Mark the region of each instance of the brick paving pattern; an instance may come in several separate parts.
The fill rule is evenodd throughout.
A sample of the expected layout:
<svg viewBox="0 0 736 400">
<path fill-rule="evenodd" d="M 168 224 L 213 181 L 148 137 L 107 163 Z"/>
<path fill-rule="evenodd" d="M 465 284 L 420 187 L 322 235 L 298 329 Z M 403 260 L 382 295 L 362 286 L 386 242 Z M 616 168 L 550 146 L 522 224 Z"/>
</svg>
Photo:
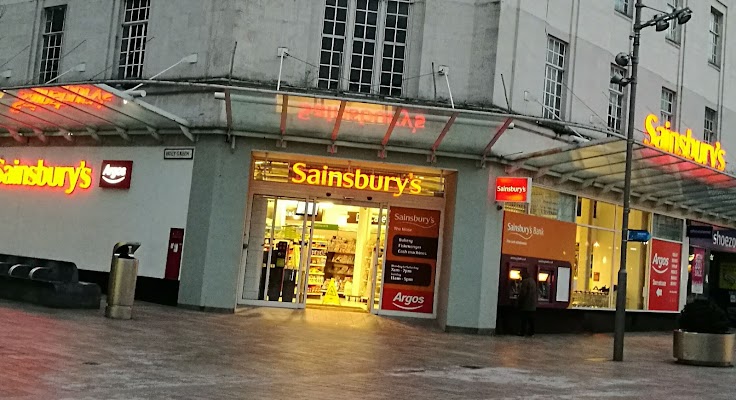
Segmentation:
<svg viewBox="0 0 736 400">
<path fill-rule="evenodd" d="M 736 369 L 680 366 L 671 361 L 671 334 L 627 334 L 625 363 L 612 363 L 610 359 L 612 343 L 610 335 L 542 335 L 532 338 L 446 334 L 427 323 L 403 321 L 350 312 L 321 310 L 293 311 L 280 309 L 250 308 L 233 315 L 202 313 L 138 302 L 135 321 L 117 321 L 104 318 L 102 311 L 54 310 L 0 300 L 0 399 L 300 399 L 311 400 L 342 399 L 540 399 L 736 399 Z"/>
</svg>

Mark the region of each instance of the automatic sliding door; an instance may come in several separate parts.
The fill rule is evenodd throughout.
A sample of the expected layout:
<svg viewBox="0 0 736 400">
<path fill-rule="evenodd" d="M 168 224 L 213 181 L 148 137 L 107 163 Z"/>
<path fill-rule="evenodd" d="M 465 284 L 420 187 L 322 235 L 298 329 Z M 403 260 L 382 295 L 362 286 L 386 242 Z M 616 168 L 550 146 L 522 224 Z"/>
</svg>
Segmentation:
<svg viewBox="0 0 736 400">
<path fill-rule="evenodd" d="M 252 202 L 248 244 L 245 256 L 245 267 L 243 293 L 243 301 L 264 301 L 273 305 L 296 308 L 304 306 L 304 290 L 307 277 L 306 270 L 309 242 L 307 231 L 311 228 L 311 219 L 315 208 L 314 203 L 306 199 L 297 199 L 273 196 L 255 195 Z"/>
</svg>

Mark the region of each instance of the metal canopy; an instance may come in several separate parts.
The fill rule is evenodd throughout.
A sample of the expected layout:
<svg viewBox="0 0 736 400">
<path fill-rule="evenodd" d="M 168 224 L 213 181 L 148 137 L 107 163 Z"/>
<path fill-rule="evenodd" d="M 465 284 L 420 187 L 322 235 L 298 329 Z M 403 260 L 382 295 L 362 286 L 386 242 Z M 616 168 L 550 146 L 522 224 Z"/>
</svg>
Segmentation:
<svg viewBox="0 0 736 400">
<path fill-rule="evenodd" d="M 185 120 L 104 84 L 70 84 L 62 85 L 8 89 L 0 91 L 0 136 L 4 133 L 11 136 L 19 142 L 25 142 L 29 136 L 34 136 L 43 141 L 47 141 L 47 136 L 61 136 L 69 140 L 78 135 L 92 136 L 97 141 L 101 135 L 114 134 L 129 140 L 131 133 L 141 133 L 159 139 L 159 133 L 167 131 L 181 133 L 193 140 L 193 136 L 189 132 L 189 123 Z"/>
<path fill-rule="evenodd" d="M 639 204 L 649 201 L 657 205 L 665 204 L 690 210 L 694 212 L 733 220 L 736 216 L 736 176 L 715 169 L 637 142 L 635 142 L 632 163 L 632 196 L 637 197 Z M 612 138 L 568 147 L 521 155 L 509 159 L 513 169 L 523 169 L 535 172 L 539 175 L 559 176 L 561 181 L 577 182 L 580 186 L 601 188 L 605 191 L 623 192 L 626 141 L 616 138 Z"/>
</svg>

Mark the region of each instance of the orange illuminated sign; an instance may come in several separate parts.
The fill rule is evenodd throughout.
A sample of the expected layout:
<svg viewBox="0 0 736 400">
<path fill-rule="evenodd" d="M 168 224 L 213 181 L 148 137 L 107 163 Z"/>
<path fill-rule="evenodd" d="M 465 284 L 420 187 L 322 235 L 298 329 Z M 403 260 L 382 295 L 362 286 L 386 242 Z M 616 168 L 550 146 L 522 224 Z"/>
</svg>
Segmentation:
<svg viewBox="0 0 736 400">
<path fill-rule="evenodd" d="M 395 107 L 383 105 L 355 102 L 346 102 L 341 121 L 355 123 L 362 126 L 369 125 L 378 125 L 387 126 L 391 124 L 396 111 Z M 297 118 L 302 121 L 309 121 L 313 119 L 322 119 L 334 123 L 338 118 L 341 101 L 337 100 L 309 98 L 311 97 L 289 96 L 289 108 L 293 107 L 297 108 Z M 402 109 L 396 123 L 396 127 L 410 129 L 413 133 L 425 129 L 426 123 L 425 115 Z M 279 110 L 283 100 L 280 96 L 277 100 Z"/>
<path fill-rule="evenodd" d="M 86 85 L 67 85 L 60 88 L 35 88 L 19 90 L 17 96 L 19 99 L 11 105 L 11 112 L 19 113 L 21 109 L 25 108 L 31 111 L 35 111 L 39 105 L 48 106 L 52 107 L 57 110 L 69 105 L 82 106 L 98 109 L 102 108 L 104 103 L 112 102 L 113 95 L 94 86 Z"/>
<path fill-rule="evenodd" d="M 407 177 L 392 176 L 369 173 L 364 173 L 359 167 L 352 171 L 343 171 L 332 169 L 326 165 L 321 168 L 308 168 L 306 163 L 296 162 L 291 167 L 292 176 L 290 181 L 293 183 L 341 188 L 349 189 L 353 188 L 361 190 L 367 190 L 392 193 L 394 197 L 398 197 L 405 193 L 414 194 L 420 194 L 422 190 L 422 180 L 416 177 L 413 173 L 409 173 Z"/>
<path fill-rule="evenodd" d="M 645 133 L 648 137 L 644 139 L 644 144 L 675 155 L 680 156 L 693 161 L 699 164 L 711 167 L 721 171 L 725 170 L 726 165 L 725 156 L 726 152 L 721 146 L 721 142 L 716 142 L 712 144 L 704 142 L 692 137 L 692 130 L 688 128 L 684 134 L 671 130 L 671 125 L 668 120 L 662 125 L 657 126 L 658 120 L 657 115 L 651 114 L 646 117 L 645 124 Z"/>
<path fill-rule="evenodd" d="M 500 202 L 516 202 L 529 203 L 531 200 L 531 178 L 517 177 L 497 177 L 495 184 L 495 201 Z"/>
<path fill-rule="evenodd" d="M 66 194 L 71 194 L 77 189 L 87 189 L 91 186 L 92 176 L 92 169 L 88 167 L 86 161 L 80 161 L 79 165 L 75 166 L 47 166 L 45 160 L 38 160 L 36 164 L 31 165 L 22 163 L 18 159 L 8 162 L 4 159 L 0 158 L 0 186 L 14 186 L 60 188 Z"/>
</svg>

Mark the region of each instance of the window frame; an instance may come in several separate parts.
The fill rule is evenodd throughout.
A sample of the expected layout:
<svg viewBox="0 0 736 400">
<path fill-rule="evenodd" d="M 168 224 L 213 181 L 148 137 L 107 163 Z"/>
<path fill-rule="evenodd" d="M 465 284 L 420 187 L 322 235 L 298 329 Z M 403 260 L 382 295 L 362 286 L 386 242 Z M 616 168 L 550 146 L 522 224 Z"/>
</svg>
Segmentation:
<svg viewBox="0 0 736 400">
<path fill-rule="evenodd" d="M 121 5 L 120 30 L 117 57 L 117 71 L 116 75 L 118 79 L 139 79 L 143 78 L 145 63 L 146 45 L 148 41 L 149 23 L 151 19 L 151 0 L 127 0 L 123 0 Z M 146 8 L 146 18 L 136 20 L 126 21 L 126 16 L 129 10 L 132 16 L 135 9 L 139 12 Z M 131 43 L 135 44 L 137 39 L 142 39 L 142 45 L 139 49 L 131 45 Z M 134 4 L 138 1 L 139 8 L 134 6 L 128 9 L 128 4 Z M 135 62 L 135 56 L 137 52 L 140 56 L 139 62 Z M 134 32 L 137 27 L 141 27 L 142 32 Z M 140 7 L 142 3 L 147 3 L 146 7 Z M 129 72 L 132 68 L 135 72 Z"/>
<path fill-rule="evenodd" d="M 723 34 L 723 13 L 714 8 L 711 8 L 709 19 L 709 36 L 710 52 L 708 60 L 710 64 L 720 68 L 723 50 L 723 42 L 722 38 Z"/>
<path fill-rule="evenodd" d="M 61 63 L 64 56 L 63 52 L 64 36 L 68 13 L 68 4 L 61 4 L 54 6 L 44 7 L 43 10 L 40 38 L 40 49 L 38 61 L 37 75 L 38 83 L 43 84 L 53 81 L 59 77 Z M 53 12 L 63 10 L 60 30 L 54 30 Z M 49 57 L 49 53 L 53 51 L 55 57 Z M 50 45 L 52 40 L 56 40 L 54 44 Z"/>
<path fill-rule="evenodd" d="M 705 142 L 711 143 L 715 143 L 718 139 L 718 113 L 717 111 L 706 106 L 704 113 L 704 124 L 703 137 Z M 709 119 L 709 113 L 711 117 L 712 115 L 712 119 Z"/>
<path fill-rule="evenodd" d="M 668 121 L 671 125 L 671 128 L 675 126 L 675 121 L 677 94 L 676 92 L 665 87 L 662 87 L 660 99 L 660 112 L 661 122 L 664 123 Z M 666 101 L 669 103 L 670 109 L 666 111 L 664 107 Z M 671 95 L 671 99 L 665 99 L 665 95 Z"/>
<path fill-rule="evenodd" d="M 626 97 L 627 91 L 624 86 L 611 83 L 609 79 L 609 96 L 608 107 L 607 124 L 608 128 L 620 133 L 626 128 L 626 122 L 624 118 L 626 106 Z M 610 68 L 610 77 L 612 78 L 616 72 L 625 77 L 627 73 L 626 69 L 620 66 L 611 63 Z M 612 108 L 618 107 L 619 116 L 612 115 Z M 614 95 L 617 99 L 618 102 L 614 103 Z M 618 126 L 616 126 L 616 122 L 618 122 Z"/>
<path fill-rule="evenodd" d="M 668 21 L 670 25 L 665 36 L 666 39 L 671 42 L 678 45 L 681 43 L 682 35 L 682 30 L 681 25 L 677 23 L 677 19 L 673 19 L 670 21 Z M 667 0 L 667 7 L 673 10 L 681 7 L 681 0 Z"/>
<path fill-rule="evenodd" d="M 614 11 L 631 19 L 633 9 L 632 4 L 632 0 L 614 0 Z"/>
<path fill-rule="evenodd" d="M 545 62 L 543 91 L 542 114 L 543 118 L 551 119 L 564 120 L 565 84 L 565 73 L 568 43 L 552 35 L 548 35 L 545 53 Z M 548 104 L 548 99 L 553 100 L 559 100 L 559 108 L 556 108 L 554 104 Z M 548 91 L 548 88 L 554 86 L 558 89 L 559 93 Z M 562 63 L 555 63 L 555 59 L 562 60 Z M 553 79 L 558 76 L 559 81 Z M 550 62 L 550 56 L 552 56 L 552 62 Z M 555 45 L 560 45 L 556 49 Z M 560 52 L 555 50 L 561 49 Z"/>
<path fill-rule="evenodd" d="M 368 91 L 354 90 L 350 87 L 357 84 L 359 89 L 367 85 L 366 83 L 356 83 L 351 80 L 351 71 L 353 67 L 354 45 L 356 41 L 356 20 L 359 0 L 347 0 L 347 8 L 346 29 L 342 36 L 343 44 L 336 87 L 329 82 L 335 81 L 330 73 L 329 79 L 320 77 L 320 69 L 328 65 L 322 63 L 323 42 L 325 37 L 325 23 L 330 22 L 326 17 L 326 12 L 323 12 L 320 36 L 320 48 L 317 63 L 317 74 L 315 87 L 324 90 L 335 90 L 364 95 L 373 95 L 391 97 L 406 97 L 406 84 L 410 49 L 412 38 L 412 17 L 414 1 L 410 0 L 378 0 L 378 13 L 375 27 L 376 31 L 375 40 L 370 40 L 374 46 L 370 83 Z M 381 78 L 384 73 L 383 62 L 387 43 L 395 48 L 398 45 L 396 41 L 386 42 L 386 31 L 388 27 L 387 19 L 390 3 L 397 3 L 397 14 L 401 3 L 406 4 L 407 10 L 405 36 L 403 45 L 404 49 L 400 89 L 392 85 L 387 86 L 381 84 Z M 328 4 L 329 0 L 324 0 L 323 8 L 339 6 L 340 0 L 334 0 L 335 5 Z M 391 68 L 392 71 L 397 59 L 395 51 L 391 56 Z M 388 94 L 381 91 L 388 86 Z M 332 38 L 341 38 L 333 33 Z M 329 68 L 334 68 L 334 64 L 329 64 Z M 391 71 L 392 79 L 396 72 Z M 391 90 L 400 90 L 398 94 Z M 373 0 L 365 0 L 367 4 Z M 326 86 L 322 83 L 327 81 Z M 361 57 L 366 57 L 364 53 Z"/>
</svg>

